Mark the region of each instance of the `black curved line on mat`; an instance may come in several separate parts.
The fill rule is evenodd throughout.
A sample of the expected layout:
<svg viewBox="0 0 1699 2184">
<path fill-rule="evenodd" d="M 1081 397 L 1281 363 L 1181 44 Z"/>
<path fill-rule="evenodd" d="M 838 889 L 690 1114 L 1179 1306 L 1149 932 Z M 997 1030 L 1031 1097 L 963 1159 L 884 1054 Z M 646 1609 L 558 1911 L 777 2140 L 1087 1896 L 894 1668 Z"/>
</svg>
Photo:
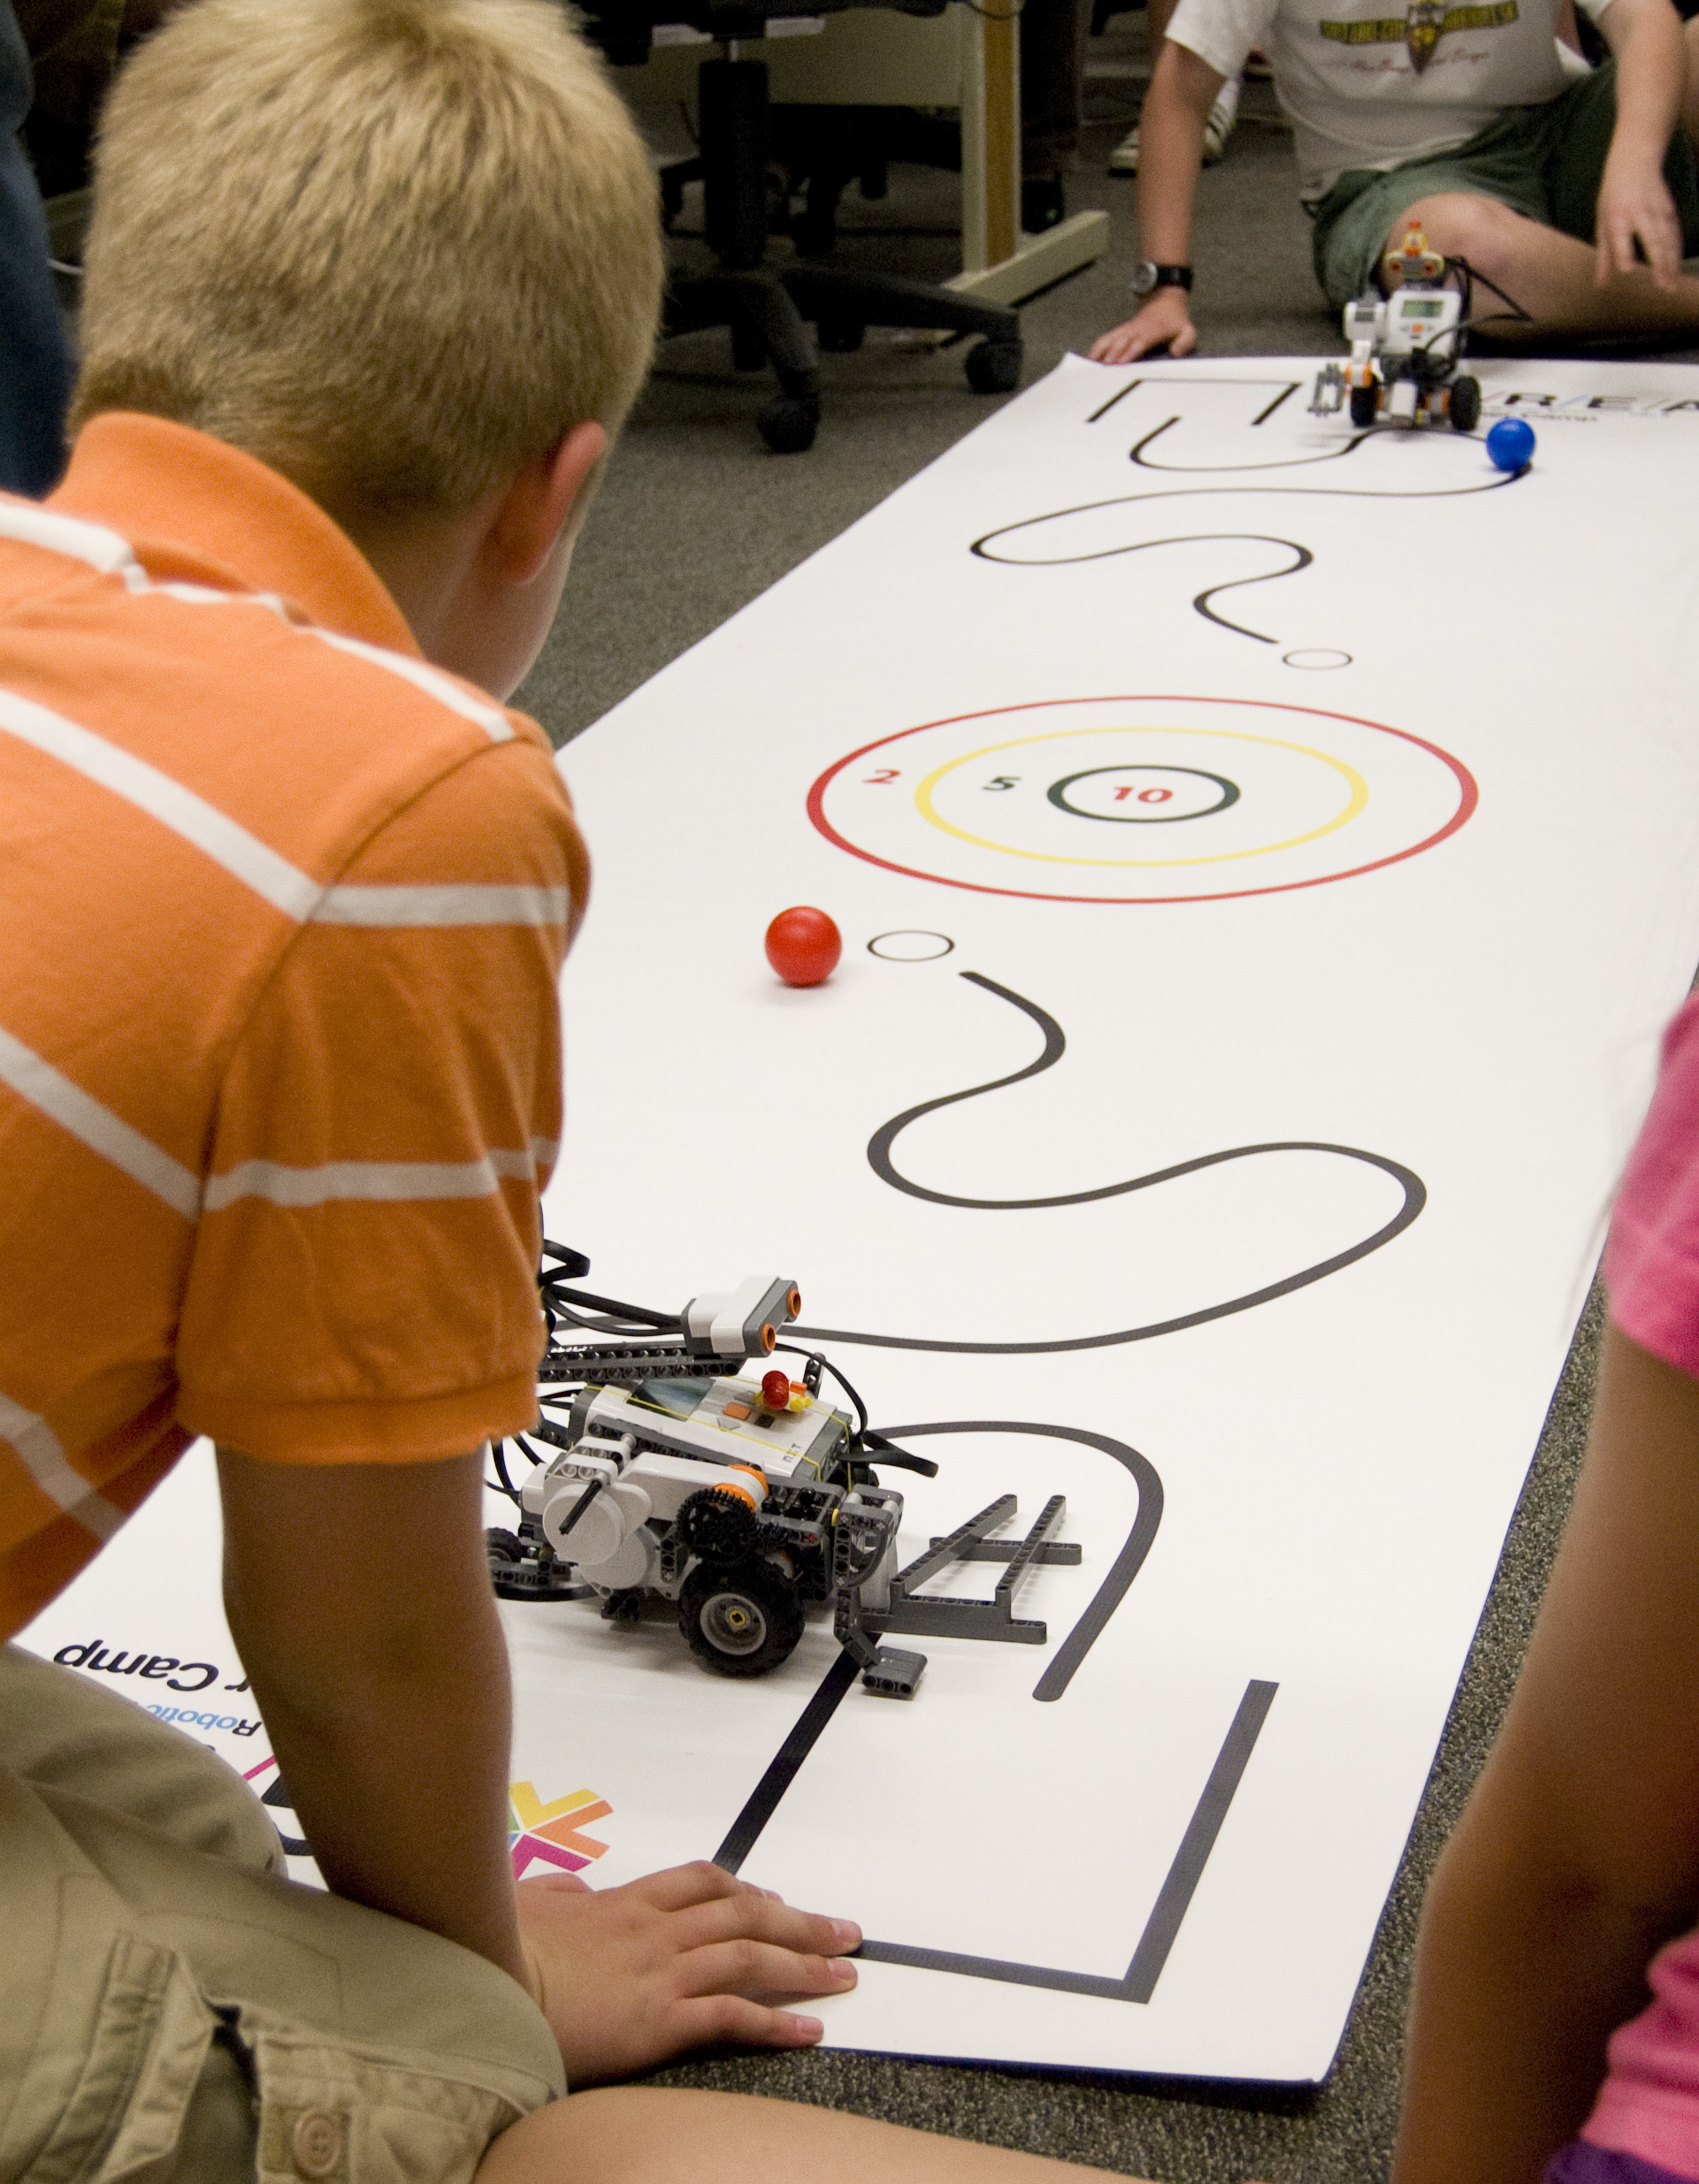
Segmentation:
<svg viewBox="0 0 1699 2184">
<path fill-rule="evenodd" d="M 1192 603 L 1196 611 L 1219 626 L 1265 644 L 1274 645 L 1277 639 L 1235 623 L 1215 612 L 1209 602 L 1222 592 L 1296 574 L 1313 564 L 1314 555 L 1299 543 L 1259 534 L 1222 534 L 1228 537 L 1254 538 L 1266 543 L 1287 546 L 1297 557 L 1290 568 L 1212 586 L 1195 597 Z"/>
<path fill-rule="evenodd" d="M 1320 454 L 1257 463 L 1203 466 L 1159 463 L 1149 461 L 1144 452 L 1164 433 L 1184 420 L 1178 413 L 1151 431 L 1129 450 L 1129 460 L 1137 466 L 1162 473 L 1180 475 L 1213 475 L 1230 470 L 1262 470 L 1294 467 L 1304 467 L 1340 460 L 1355 453 L 1366 441 L 1383 432 L 1405 429 L 1377 424 L 1354 433 L 1346 442 Z"/>
<path fill-rule="evenodd" d="M 1014 1342 L 965 1341 L 810 1326 L 795 1328 L 796 1334 L 815 1340 L 940 1353 L 996 1355 L 1055 1354 L 1120 1345 L 1176 1333 L 1247 1310 L 1305 1287 L 1355 1263 L 1390 1242 L 1418 1218 L 1426 1203 L 1426 1186 L 1413 1171 L 1384 1155 L 1329 1142 L 1283 1141 L 1243 1146 L 1195 1157 L 1144 1175 L 1083 1191 L 1018 1199 L 980 1198 L 941 1192 L 915 1182 L 897 1171 L 891 1152 L 897 1138 L 908 1125 L 930 1113 L 1025 1081 L 1054 1065 L 1065 1050 L 1065 1035 L 1057 1021 L 1039 1005 L 974 971 L 957 974 L 1022 1011 L 1037 1026 L 1045 1042 L 1039 1058 L 1006 1076 L 918 1103 L 883 1125 L 869 1142 L 866 1155 L 876 1174 L 892 1187 L 932 1203 L 978 1210 L 1041 1210 L 1081 1204 L 1139 1191 L 1213 1166 L 1269 1153 L 1306 1151 L 1330 1154 L 1377 1168 L 1398 1183 L 1404 1197 L 1394 1218 L 1369 1237 L 1313 1266 L 1238 1297 L 1163 1321 L 1094 1335 Z"/>
<path fill-rule="evenodd" d="M 1226 386 L 1262 388 L 1276 386 L 1282 390 L 1251 421 L 1248 429 L 1255 429 L 1267 423 L 1301 386 L 1301 380 L 1263 378 L 1246 379 L 1221 378 L 1219 374 L 1202 372 L 1196 375 L 1165 373 L 1160 381 L 1142 376 L 1127 383 L 1084 419 L 1087 424 L 1096 424 L 1142 386 Z"/>
<path fill-rule="evenodd" d="M 1133 1477 L 1138 1487 L 1138 1510 L 1127 1540 L 1101 1585 L 1046 1668 L 1030 1695 L 1043 1703 L 1059 1699 L 1136 1577 L 1154 1542 L 1163 1512 L 1165 1489 L 1152 1462 L 1129 1444 L 1103 1434 L 1068 1426 L 995 1420 L 904 1424 L 880 1428 L 894 1440 L 938 1433 L 1017 1433 L 1065 1439 L 1098 1449 L 1122 1465 Z"/>
<path fill-rule="evenodd" d="M 1495 491 L 1517 483 L 1524 473 L 1503 474 L 1471 485 L 1406 491 L 1282 485 L 1274 486 L 1221 485 L 1169 488 L 1111 498 L 1046 513 L 993 530 L 970 543 L 969 550 L 976 555 L 1004 566 L 1022 567 L 1069 566 L 1116 556 L 1153 542 L 1136 540 L 1090 553 L 1029 561 L 1013 560 L 987 550 L 992 542 L 1061 517 L 1168 498 L 1231 494 L 1392 499 L 1397 501 L 1458 497 Z"/>
</svg>

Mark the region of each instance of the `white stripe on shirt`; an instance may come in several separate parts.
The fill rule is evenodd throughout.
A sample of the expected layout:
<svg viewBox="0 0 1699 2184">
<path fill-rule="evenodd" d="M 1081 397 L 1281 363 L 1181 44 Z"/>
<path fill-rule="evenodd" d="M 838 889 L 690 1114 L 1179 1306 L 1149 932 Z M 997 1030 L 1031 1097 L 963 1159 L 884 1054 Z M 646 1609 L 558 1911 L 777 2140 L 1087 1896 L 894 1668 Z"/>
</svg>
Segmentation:
<svg viewBox="0 0 1699 2184">
<path fill-rule="evenodd" d="M 518 884 L 483 884 L 389 885 L 351 883 L 330 888 L 311 913 L 312 921 L 350 926 L 392 928 L 414 927 L 448 928 L 509 925 L 540 927 L 564 926 L 570 912 L 570 890 Z"/>
<path fill-rule="evenodd" d="M 0 1029 L 0 1081 L 90 1149 L 129 1176 L 187 1218 L 194 1221 L 200 1209 L 201 1184 L 194 1173 L 11 1035 Z"/>
<path fill-rule="evenodd" d="M 0 537 L 52 552 L 80 561 L 104 574 L 118 574 L 133 592 L 149 589 L 149 582 L 127 540 L 105 527 L 29 504 L 0 500 Z"/>
<path fill-rule="evenodd" d="M 436 699 L 461 717 L 482 728 L 494 743 L 513 740 L 516 732 L 501 709 L 486 699 L 481 701 L 430 663 L 311 623 L 302 628 L 302 634 L 316 638 L 336 649 L 395 675 Z"/>
<path fill-rule="evenodd" d="M 103 1497 L 71 1466 L 63 1447 L 43 1419 L 0 1393 L 0 1439 L 11 1446 L 37 1485 L 57 1507 L 101 1539 L 109 1539 L 126 1521 L 126 1513 Z"/>
<path fill-rule="evenodd" d="M 486 1197 L 498 1192 L 502 1176 L 533 1182 L 539 1164 L 532 1150 L 494 1149 L 477 1160 L 461 1163 L 373 1162 L 342 1161 L 298 1168 L 264 1159 L 251 1159 L 207 1179 L 203 1204 L 209 1214 L 218 1211 L 243 1198 L 258 1198 L 280 1206 L 304 1208 L 329 1203 L 367 1202 L 407 1203 Z"/>
<path fill-rule="evenodd" d="M 317 882 L 200 796 L 144 760 L 88 729 L 14 692 L 0 690 L 0 729 L 110 790 L 172 830 L 280 911 L 298 921 L 307 918 L 324 890 Z"/>
</svg>

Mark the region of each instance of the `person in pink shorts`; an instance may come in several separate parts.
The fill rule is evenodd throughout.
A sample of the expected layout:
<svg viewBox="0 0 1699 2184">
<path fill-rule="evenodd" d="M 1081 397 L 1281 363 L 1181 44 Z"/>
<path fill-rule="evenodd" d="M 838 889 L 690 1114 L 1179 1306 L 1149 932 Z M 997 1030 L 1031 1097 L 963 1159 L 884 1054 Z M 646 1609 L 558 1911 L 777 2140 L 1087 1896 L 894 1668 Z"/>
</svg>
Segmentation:
<svg viewBox="0 0 1699 2184">
<path fill-rule="evenodd" d="M 1699 997 L 1670 1026 L 1656 1097 L 1621 1185 L 1604 1261 L 1609 1312 L 1595 1417 L 1574 1506 L 1525 1665 L 1498 1740 L 1430 1887 L 1421 1928 L 1395 2184 L 1699 2184 Z"/>
</svg>

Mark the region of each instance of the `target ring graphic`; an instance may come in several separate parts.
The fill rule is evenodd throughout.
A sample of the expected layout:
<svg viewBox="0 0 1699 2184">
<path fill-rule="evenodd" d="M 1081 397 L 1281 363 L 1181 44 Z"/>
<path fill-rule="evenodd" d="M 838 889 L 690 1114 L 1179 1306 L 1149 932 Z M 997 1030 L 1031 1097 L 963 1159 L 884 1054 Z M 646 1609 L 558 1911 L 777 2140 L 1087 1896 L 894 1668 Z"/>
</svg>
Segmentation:
<svg viewBox="0 0 1699 2184">
<path fill-rule="evenodd" d="M 1172 823 L 1207 816 L 1236 800 L 1241 793 L 1238 784 L 1223 775 L 1191 767 L 1092 767 L 1064 776 L 1051 784 L 1045 792 L 1052 802 L 1075 815 L 1119 823 Z M 1135 799 L 1123 810 L 1095 809 L 1100 790 Z M 1094 785 L 1076 797 L 1068 793 L 1086 782 Z M 1198 783 L 1208 783 L 1216 793 L 1211 798 L 1209 790 L 1198 790 Z"/>
<path fill-rule="evenodd" d="M 899 874 L 972 891 L 1053 901 L 1116 904 L 1211 900 L 1290 890 L 1363 875 L 1432 848 L 1465 825 L 1478 804 L 1478 785 L 1461 761 L 1423 737 L 1357 716 L 1265 700 L 1151 695 L 1045 700 L 926 722 L 867 743 L 826 768 L 808 791 L 808 814 L 819 832 L 846 853 Z"/>
</svg>

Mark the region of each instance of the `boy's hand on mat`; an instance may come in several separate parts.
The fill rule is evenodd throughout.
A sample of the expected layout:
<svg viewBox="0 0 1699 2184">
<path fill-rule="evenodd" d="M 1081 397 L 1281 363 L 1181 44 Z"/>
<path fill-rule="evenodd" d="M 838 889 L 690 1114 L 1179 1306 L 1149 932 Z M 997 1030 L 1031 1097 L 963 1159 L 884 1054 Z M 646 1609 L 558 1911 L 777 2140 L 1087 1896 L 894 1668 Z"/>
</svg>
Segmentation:
<svg viewBox="0 0 1699 2184">
<path fill-rule="evenodd" d="M 1619 158 L 1614 146 L 1602 179 L 1596 212 L 1596 285 L 1604 287 L 1616 274 L 1632 272 L 1639 263 L 1634 248 L 1637 237 L 1656 281 L 1662 288 L 1674 288 L 1681 271 L 1682 241 L 1679 219 L 1658 160 L 1628 153 Z"/>
<path fill-rule="evenodd" d="M 843 1954 L 860 1946 L 862 1934 L 854 1924 L 792 1910 L 777 1898 L 703 1861 L 600 1891 L 564 1875 L 521 1883 L 516 1891 L 521 1935 L 533 1991 L 559 2043 L 570 2082 L 578 2085 L 623 2079 L 702 2044 L 727 2042 L 773 2048 L 804 2047 L 820 2040 L 821 2020 L 773 2006 L 768 1997 L 843 1993 L 854 1985 L 857 1973 Z"/>
<path fill-rule="evenodd" d="M 1187 290 L 1169 285 L 1154 290 L 1133 318 L 1101 335 L 1088 352 L 1091 360 L 1109 364 L 1128 363 L 1166 346 L 1171 357 L 1181 358 L 1195 350 L 1198 337 L 1190 317 Z"/>
</svg>

